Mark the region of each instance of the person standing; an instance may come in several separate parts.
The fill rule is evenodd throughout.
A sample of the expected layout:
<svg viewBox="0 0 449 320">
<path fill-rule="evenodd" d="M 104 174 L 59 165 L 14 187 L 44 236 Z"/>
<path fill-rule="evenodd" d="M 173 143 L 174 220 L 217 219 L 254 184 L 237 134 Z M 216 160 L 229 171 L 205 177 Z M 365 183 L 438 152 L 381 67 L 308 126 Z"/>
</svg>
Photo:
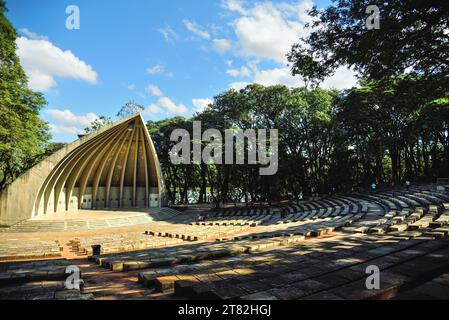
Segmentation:
<svg viewBox="0 0 449 320">
<path fill-rule="evenodd" d="M 406 186 L 406 190 L 409 191 L 411 184 L 411 183 L 408 179 L 405 184 Z"/>
<path fill-rule="evenodd" d="M 377 185 L 374 181 L 371 186 L 372 191 L 375 192 L 377 188 Z"/>
</svg>

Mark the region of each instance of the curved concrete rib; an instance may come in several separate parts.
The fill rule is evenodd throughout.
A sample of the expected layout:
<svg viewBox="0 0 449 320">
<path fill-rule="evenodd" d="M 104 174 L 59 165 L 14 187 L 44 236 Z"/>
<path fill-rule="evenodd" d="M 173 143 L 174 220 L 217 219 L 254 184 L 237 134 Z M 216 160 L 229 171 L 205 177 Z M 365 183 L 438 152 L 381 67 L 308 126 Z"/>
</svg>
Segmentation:
<svg viewBox="0 0 449 320">
<path fill-rule="evenodd" d="M 142 152 L 144 161 L 144 165 L 145 183 L 145 206 L 148 206 L 149 204 L 149 197 L 148 199 L 149 191 L 149 172 L 147 156 L 147 148 L 145 143 L 143 143 L 142 146 Z M 143 130 L 145 130 L 141 128 L 142 139 L 145 140 L 143 134 Z"/>
<path fill-rule="evenodd" d="M 82 175 L 81 176 L 79 180 L 79 197 L 78 208 L 81 209 L 84 198 L 84 196 L 86 189 L 88 180 L 91 176 L 92 171 L 97 167 L 98 163 L 101 159 L 102 155 L 107 151 L 107 148 L 103 148 L 101 152 L 97 152 L 94 158 L 92 158 L 90 163 L 88 164 L 87 171 Z"/>
<path fill-rule="evenodd" d="M 135 127 L 134 127 L 125 153 L 124 155 L 124 159 L 122 165 L 122 169 L 120 181 L 119 198 L 119 207 L 121 208 L 125 207 L 123 205 L 123 197 L 124 191 L 123 193 L 124 186 L 124 182 L 126 170 L 129 154 L 133 140 L 136 131 Z"/>
<path fill-rule="evenodd" d="M 62 188 L 66 185 L 67 181 L 72 173 L 78 171 L 83 165 L 87 161 L 93 156 L 98 149 L 105 149 L 105 145 L 107 146 L 112 140 L 114 136 L 121 129 L 117 129 L 108 136 L 103 137 L 98 143 L 92 145 L 81 154 L 74 157 L 72 165 L 66 168 L 56 184 L 54 190 L 54 212 L 58 212 L 58 207 L 60 195 Z M 72 190 L 66 188 L 66 193 L 71 193 Z"/>
<path fill-rule="evenodd" d="M 99 182 L 101 178 L 104 168 L 107 162 L 107 160 L 110 154 L 110 152 L 114 152 L 115 148 L 119 141 L 117 140 L 112 148 L 112 149 L 107 148 L 107 150 L 105 149 L 103 153 L 102 161 L 99 163 L 96 171 L 94 177 L 92 187 L 92 208 L 96 208 L 96 199 L 98 190 Z M 109 142 L 112 143 L 112 141 Z"/>
<path fill-rule="evenodd" d="M 126 133 L 126 137 L 123 138 L 120 144 L 120 146 L 115 154 L 111 164 L 109 170 L 107 177 L 106 186 L 106 203 L 105 207 L 108 208 L 109 206 L 110 193 L 113 174 L 116 169 L 117 160 L 118 160 L 121 151 L 126 141 L 126 140 L 130 138 L 131 132 L 130 133 L 127 129 Z"/>
<path fill-rule="evenodd" d="M 133 173 L 133 186 L 132 201 L 133 207 L 137 207 L 137 164 L 138 156 L 139 140 L 140 128 L 137 128 L 135 144 L 134 156 Z"/>
<path fill-rule="evenodd" d="M 83 167 L 75 174 L 71 180 L 67 182 L 67 190 L 70 190 L 66 194 L 66 210 L 69 210 L 69 200 L 71 197 L 76 182 L 79 181 L 78 198 L 79 200 L 78 205 L 78 209 L 80 209 L 84 198 L 84 193 L 86 189 L 87 180 L 89 177 L 92 171 L 96 166 L 101 156 L 107 152 L 109 147 L 114 140 L 116 140 L 115 145 L 117 144 L 126 132 L 126 130 L 122 130 L 121 129 L 122 133 L 118 132 L 120 135 L 118 139 L 114 135 L 107 144 L 104 144 L 100 151 L 96 153 L 94 158 L 90 159 L 89 163 L 86 161 L 84 161 Z M 86 172 L 83 171 L 87 165 Z"/>
<path fill-rule="evenodd" d="M 52 192 L 54 192 L 54 188 L 64 171 L 69 170 L 66 168 L 71 168 L 74 164 L 76 160 L 78 155 L 83 153 L 87 149 L 94 145 L 100 141 L 112 133 L 105 132 L 99 136 L 92 140 L 82 145 L 76 149 L 70 154 L 67 157 L 66 161 L 60 166 L 50 174 L 51 178 L 49 182 L 45 187 L 44 191 L 43 208 L 43 213 L 46 214 L 48 210 L 48 205 L 50 198 Z M 54 209 L 53 207 L 53 212 L 55 212 Z"/>
</svg>

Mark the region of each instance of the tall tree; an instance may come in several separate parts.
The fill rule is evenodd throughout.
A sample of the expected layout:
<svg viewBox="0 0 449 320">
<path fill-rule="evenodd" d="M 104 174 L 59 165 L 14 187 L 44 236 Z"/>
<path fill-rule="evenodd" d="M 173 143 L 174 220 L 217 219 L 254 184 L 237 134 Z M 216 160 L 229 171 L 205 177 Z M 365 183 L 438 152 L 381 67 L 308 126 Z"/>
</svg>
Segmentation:
<svg viewBox="0 0 449 320">
<path fill-rule="evenodd" d="M 92 121 L 90 125 L 84 129 L 85 133 L 89 133 L 94 132 L 107 125 L 109 125 L 113 123 L 113 122 L 110 117 L 104 116 L 99 116 L 98 118 L 93 121 Z"/>
<path fill-rule="evenodd" d="M 39 117 L 39 111 L 46 103 L 42 95 L 34 92 L 28 88 L 26 76 L 20 64 L 19 58 L 16 54 L 16 43 L 17 33 L 5 16 L 6 7 L 4 1 L 0 0 L 0 191 L 23 171 L 35 163 L 37 157 L 44 152 L 50 138 L 47 125 Z"/>
<path fill-rule="evenodd" d="M 449 2 L 445 0 L 428 1 L 424 0 L 391 0 L 383 1 L 361 0 L 341 0 L 323 10 L 313 8 L 309 13 L 314 21 L 311 25 L 313 31 L 294 46 L 288 56 L 289 60 L 292 64 L 292 73 L 316 80 L 321 80 L 330 75 L 340 66 L 347 66 L 352 67 L 362 75 L 372 80 L 399 76 L 405 73 L 417 74 L 428 77 L 439 77 L 441 81 L 448 75 L 449 65 Z M 369 17 L 365 10 L 371 5 L 377 5 L 380 12 L 380 29 L 368 29 L 365 22 Z"/>
<path fill-rule="evenodd" d="M 354 170 L 360 174 L 357 180 L 374 179 L 386 181 L 383 176 L 389 169 L 392 182 L 397 182 L 406 177 L 422 177 L 428 180 L 439 175 L 449 176 L 449 168 L 443 159 L 449 160 L 447 156 L 447 120 L 443 120 L 448 108 L 449 66 L 449 2 L 444 0 L 428 1 L 397 0 L 393 1 L 349 0 L 339 0 L 323 10 L 313 8 L 309 13 L 314 22 L 310 24 L 312 32 L 293 46 L 287 57 L 291 64 L 292 74 L 301 76 L 307 81 L 317 85 L 341 66 L 350 67 L 357 71 L 362 81 L 362 89 L 349 90 L 342 100 L 342 128 L 347 134 L 344 140 L 348 142 L 358 164 Z M 380 25 L 378 29 L 367 28 L 366 23 L 370 18 L 367 9 L 373 5 L 378 5 Z M 389 159 L 383 158 L 387 152 Z"/>
<path fill-rule="evenodd" d="M 195 188 L 195 183 L 197 175 L 195 165 L 173 165 L 170 158 L 170 152 L 176 143 L 170 140 L 170 137 L 173 130 L 178 129 L 184 129 L 191 132 L 192 128 L 192 122 L 182 117 L 174 117 L 174 118 L 158 121 L 147 121 L 147 127 L 154 143 L 163 172 L 164 181 L 167 191 L 168 197 L 172 203 L 188 203 L 188 191 Z"/>
</svg>

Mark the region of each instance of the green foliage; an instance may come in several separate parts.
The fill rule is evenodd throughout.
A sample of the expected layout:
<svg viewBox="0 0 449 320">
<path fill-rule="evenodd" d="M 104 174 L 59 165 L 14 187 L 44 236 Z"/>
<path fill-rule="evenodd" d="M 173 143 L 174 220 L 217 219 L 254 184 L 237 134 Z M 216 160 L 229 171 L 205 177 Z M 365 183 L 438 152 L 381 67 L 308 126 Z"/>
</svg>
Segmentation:
<svg viewBox="0 0 449 320">
<path fill-rule="evenodd" d="M 142 112 L 144 109 L 145 108 L 141 105 L 133 101 L 129 101 L 125 103 L 117 114 L 117 117 L 122 118 L 124 118 L 128 116 L 134 115 L 134 114 Z"/>
<path fill-rule="evenodd" d="M 0 191 L 26 169 L 33 165 L 40 155 L 45 152 L 50 138 L 47 125 L 39 117 L 39 111 L 46 103 L 42 95 L 31 91 L 27 86 L 27 79 L 15 52 L 16 48 L 15 41 L 17 37 L 16 32 L 4 15 L 5 8 L 3 0 L 0 4 L 0 173 Z"/>
<path fill-rule="evenodd" d="M 93 132 L 94 132 L 98 130 L 107 125 L 109 125 L 113 123 L 113 122 L 111 119 L 111 118 L 104 116 L 100 116 L 92 122 L 88 128 L 87 126 L 84 130 L 86 134 Z"/>
<path fill-rule="evenodd" d="M 363 163 L 360 174 L 365 176 L 365 183 L 369 179 L 375 179 L 379 181 L 392 181 L 396 183 L 407 177 L 419 178 L 430 180 L 439 175 L 446 175 L 448 166 L 435 165 L 431 170 L 424 171 L 422 164 L 430 161 L 429 150 L 434 150 L 435 155 L 441 152 L 449 147 L 448 142 L 437 138 L 447 136 L 448 118 L 440 117 L 443 115 L 444 101 L 447 109 L 447 93 L 445 89 L 429 91 L 425 94 L 418 94 L 425 91 L 418 87 L 427 85 L 426 79 L 408 76 L 389 80 L 385 80 L 367 83 L 361 88 L 352 90 L 341 96 L 339 117 L 344 129 L 351 144 L 356 146 L 355 150 L 360 153 L 356 156 Z M 381 164 L 386 154 L 390 159 L 391 168 L 386 168 Z M 429 126 L 433 126 L 431 137 L 423 134 Z M 385 175 L 385 170 L 392 173 L 390 177 Z M 443 103 L 438 108 L 434 107 L 437 102 Z"/>
<path fill-rule="evenodd" d="M 340 142 L 333 155 L 339 158 L 334 160 L 333 181 L 337 178 L 339 170 L 347 166 L 346 172 L 355 172 L 350 180 L 352 184 L 365 184 L 371 181 L 399 183 L 404 178 L 430 181 L 439 176 L 449 176 L 448 100 L 449 76 L 449 38 L 447 32 L 449 28 L 449 2 L 443 0 L 435 1 L 392 1 L 374 2 L 367 0 L 336 1 L 324 10 L 312 9 L 309 13 L 313 20 L 311 33 L 292 47 L 291 51 L 287 56 L 291 64 L 292 75 L 301 75 L 306 81 L 317 85 L 325 78 L 333 74 L 337 68 L 342 66 L 351 67 L 359 73 L 361 87 L 342 92 L 336 102 L 336 126 L 333 133 Z M 365 25 L 368 16 L 364 10 L 370 5 L 377 5 L 380 11 L 380 29 L 368 30 Z"/>
<path fill-rule="evenodd" d="M 155 142 L 171 201 L 186 203 L 188 191 L 199 191 L 198 201 L 203 203 L 207 192 L 217 206 L 224 202 L 236 202 L 242 200 L 249 202 L 269 202 L 289 198 L 297 198 L 311 192 L 312 188 L 321 193 L 331 192 L 334 188 L 338 191 L 347 191 L 359 186 L 366 186 L 375 181 L 382 183 L 399 183 L 406 179 L 430 181 L 436 177 L 448 175 L 449 153 L 449 112 L 447 91 L 442 88 L 426 95 L 413 94 L 416 89 L 427 84 L 422 78 L 409 76 L 387 81 L 362 81 L 363 86 L 342 92 L 331 90 L 298 88 L 290 89 L 284 86 L 272 86 L 250 85 L 241 91 L 229 90 L 217 96 L 209 109 L 190 120 L 178 117 L 157 122 L 148 122 L 148 127 Z M 279 170 L 275 176 L 260 176 L 257 165 L 239 165 L 193 164 L 176 166 L 170 163 L 169 153 L 175 142 L 169 140 L 173 130 L 182 128 L 192 132 L 192 119 L 201 121 L 203 132 L 209 128 L 218 129 L 224 135 L 225 129 L 279 129 Z"/>
<path fill-rule="evenodd" d="M 224 202 L 268 202 L 291 198 L 297 198 L 314 190 L 323 194 L 333 190 L 344 191 L 376 181 L 380 183 L 399 183 L 405 179 L 431 181 L 438 177 L 449 177 L 449 36 L 449 1 L 386 1 L 377 4 L 381 12 L 381 30 L 369 30 L 365 29 L 366 7 L 374 3 L 368 0 L 340 0 L 323 11 L 313 9 L 310 14 L 315 18 L 311 34 L 293 47 L 288 56 L 294 75 L 302 75 L 306 87 L 290 89 L 281 85 L 266 87 L 254 83 L 239 91 L 229 90 L 216 96 L 209 108 L 190 119 L 179 117 L 157 121 L 148 121 L 147 126 L 156 147 L 169 197 L 172 203 L 189 203 L 189 191 L 197 191 L 197 202 L 205 202 L 208 194 L 217 206 Z M 30 91 L 27 87 L 27 80 L 15 52 L 16 32 L 4 16 L 4 1 L 0 1 L 0 190 L 24 170 L 64 145 L 47 144 L 49 137 L 46 124 L 39 119 L 38 114 L 45 102 L 41 94 Z M 170 152 L 175 143 L 169 139 L 173 129 L 192 131 L 192 121 L 202 121 L 202 130 L 217 129 L 223 134 L 226 129 L 279 129 L 279 169 L 275 176 L 259 176 L 259 165 L 231 165 L 205 164 L 173 165 L 170 160 Z M 360 73 L 360 87 L 342 91 L 320 89 L 316 86 L 340 66 L 350 66 Z M 117 116 L 121 118 L 143 111 L 143 106 L 131 101 L 123 106 Z M 92 132 L 112 122 L 108 117 L 99 117 L 85 132 Z M 203 148 L 208 142 L 201 142 Z"/>
<path fill-rule="evenodd" d="M 170 140 L 171 132 L 176 129 L 185 129 L 191 132 L 192 130 L 192 122 L 182 117 L 174 117 L 174 118 L 158 121 L 147 121 L 147 127 L 151 136 L 156 149 L 158 153 L 158 157 L 163 171 L 163 176 L 169 199 L 173 203 L 178 202 L 187 203 L 188 191 L 193 188 L 195 178 L 199 174 L 192 172 L 196 170 L 193 165 L 183 166 L 176 166 L 171 164 L 169 152 L 176 143 Z"/>
<path fill-rule="evenodd" d="M 371 80 L 400 76 L 406 73 L 428 76 L 438 76 L 447 77 L 449 69 L 449 38 L 447 34 L 449 27 L 449 2 L 445 0 L 427 1 L 418 1 L 400 0 L 376 2 L 369 0 L 340 0 L 324 10 L 313 9 L 310 13 L 314 21 L 311 25 L 314 31 L 299 43 L 294 45 L 288 57 L 292 65 L 293 74 L 298 74 L 319 81 L 333 73 L 338 66 L 349 66 Z M 368 30 L 365 26 L 368 15 L 364 10 L 370 5 L 377 5 L 380 10 L 380 29 Z"/>
<path fill-rule="evenodd" d="M 215 97 L 214 102 L 209 109 L 191 119 L 201 122 L 203 132 L 209 128 L 218 129 L 224 136 L 225 129 L 279 129 L 279 172 L 274 176 L 260 176 L 258 165 L 238 165 L 196 164 L 176 166 L 171 164 L 168 154 L 175 142 L 170 141 L 170 135 L 173 130 L 183 128 L 192 132 L 192 121 L 180 117 L 157 122 L 148 122 L 147 126 L 154 140 L 162 167 L 170 199 L 174 202 L 187 202 L 187 190 L 199 190 L 199 201 L 204 203 L 207 190 L 217 206 L 226 201 L 269 201 L 278 200 L 289 194 L 297 197 L 303 189 L 312 187 L 313 182 L 325 176 L 325 169 L 333 146 L 329 142 L 332 138 L 333 102 L 336 98 L 338 92 L 319 89 L 307 90 L 303 88 L 291 89 L 281 85 L 268 87 L 257 85 L 251 85 L 240 91 L 230 90 Z M 208 143 L 203 141 L 203 147 Z M 223 145 L 223 151 L 227 146 Z"/>
</svg>

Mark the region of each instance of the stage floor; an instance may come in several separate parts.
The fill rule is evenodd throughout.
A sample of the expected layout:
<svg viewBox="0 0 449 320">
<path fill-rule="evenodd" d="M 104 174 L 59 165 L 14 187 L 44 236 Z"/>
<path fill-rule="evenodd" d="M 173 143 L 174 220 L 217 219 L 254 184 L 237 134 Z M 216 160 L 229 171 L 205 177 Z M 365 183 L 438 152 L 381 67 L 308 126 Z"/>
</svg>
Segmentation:
<svg viewBox="0 0 449 320">
<path fill-rule="evenodd" d="M 120 210 L 80 210 L 75 213 L 64 213 L 52 214 L 36 217 L 30 220 L 33 221 L 54 221 L 77 220 L 93 220 L 110 219 L 131 217 L 142 216 L 146 216 L 150 217 L 154 214 L 151 210 L 147 209 L 134 209 L 130 210 L 122 209 Z"/>
<path fill-rule="evenodd" d="M 190 214 L 180 214 L 180 212 L 169 208 L 154 208 L 156 209 L 110 210 L 81 210 L 75 213 L 55 214 L 38 217 L 22 222 L 4 230 L 0 234 L 23 233 L 71 232 L 78 232 L 103 230 L 113 228 L 127 228 L 136 226 L 140 226 L 151 223 L 172 223 L 180 219 L 182 220 Z"/>
</svg>

